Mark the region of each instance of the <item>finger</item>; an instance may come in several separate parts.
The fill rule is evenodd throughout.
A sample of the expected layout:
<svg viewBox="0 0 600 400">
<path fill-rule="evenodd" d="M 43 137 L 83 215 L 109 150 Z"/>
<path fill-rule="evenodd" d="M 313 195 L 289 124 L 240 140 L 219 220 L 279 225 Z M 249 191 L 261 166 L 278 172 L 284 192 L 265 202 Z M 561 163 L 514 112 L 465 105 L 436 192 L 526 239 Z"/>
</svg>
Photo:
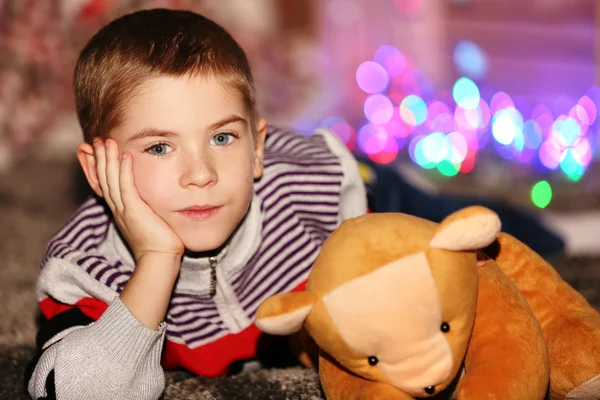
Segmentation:
<svg viewBox="0 0 600 400">
<path fill-rule="evenodd" d="M 114 205 L 110 197 L 106 177 L 106 157 L 105 146 L 102 140 L 96 140 L 94 148 L 95 148 L 96 164 L 98 178 L 100 186 L 102 190 L 103 196 L 109 207 L 114 211 Z"/>
<path fill-rule="evenodd" d="M 123 152 L 121 159 L 120 174 L 119 178 L 121 197 L 124 208 L 130 208 L 135 204 L 139 204 L 140 198 L 134 183 L 133 170 L 133 160 L 131 154 L 127 152 Z"/>
<path fill-rule="evenodd" d="M 123 211 L 123 204 L 121 199 L 119 179 L 119 171 L 120 167 L 117 143 L 113 140 L 110 139 L 106 141 L 106 178 L 109 192 L 112 200 L 117 211 Z"/>
</svg>

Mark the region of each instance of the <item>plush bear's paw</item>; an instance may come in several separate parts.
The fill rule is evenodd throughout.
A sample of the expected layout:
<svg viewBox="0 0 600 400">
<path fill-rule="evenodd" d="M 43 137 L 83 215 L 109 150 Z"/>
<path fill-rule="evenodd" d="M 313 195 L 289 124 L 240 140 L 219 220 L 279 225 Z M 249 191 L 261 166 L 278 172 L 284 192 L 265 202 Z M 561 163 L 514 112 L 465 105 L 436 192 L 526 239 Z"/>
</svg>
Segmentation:
<svg viewBox="0 0 600 400">
<path fill-rule="evenodd" d="M 571 391 L 566 395 L 565 400 L 595 400 L 600 399 L 600 374 L 594 378 L 588 381 Z"/>
</svg>

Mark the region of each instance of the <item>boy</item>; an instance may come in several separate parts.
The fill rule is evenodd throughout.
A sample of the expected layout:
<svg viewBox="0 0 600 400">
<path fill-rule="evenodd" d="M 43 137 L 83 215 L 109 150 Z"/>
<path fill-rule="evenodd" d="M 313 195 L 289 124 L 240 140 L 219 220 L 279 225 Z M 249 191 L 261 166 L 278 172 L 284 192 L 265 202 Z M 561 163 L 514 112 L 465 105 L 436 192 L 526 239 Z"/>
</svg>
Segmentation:
<svg viewBox="0 0 600 400">
<path fill-rule="evenodd" d="M 192 12 L 156 9 L 136 12 L 113 21 L 94 36 L 82 52 L 75 68 L 74 87 L 77 111 L 85 139 L 76 154 L 95 196 L 87 201 L 47 245 L 37 288 L 41 311 L 48 320 L 36 337 L 40 353 L 28 366 L 25 385 L 32 398 L 75 399 L 158 399 L 164 387 L 164 368 L 182 367 L 199 375 L 216 376 L 226 373 L 231 362 L 255 357 L 259 332 L 252 322 L 260 301 L 278 292 L 301 290 L 323 240 L 345 219 L 366 213 L 366 195 L 355 161 L 340 141 L 328 131 L 320 130 L 308 137 L 266 127 L 268 122 L 257 116 L 252 76 L 244 52 L 222 27 Z"/>
</svg>

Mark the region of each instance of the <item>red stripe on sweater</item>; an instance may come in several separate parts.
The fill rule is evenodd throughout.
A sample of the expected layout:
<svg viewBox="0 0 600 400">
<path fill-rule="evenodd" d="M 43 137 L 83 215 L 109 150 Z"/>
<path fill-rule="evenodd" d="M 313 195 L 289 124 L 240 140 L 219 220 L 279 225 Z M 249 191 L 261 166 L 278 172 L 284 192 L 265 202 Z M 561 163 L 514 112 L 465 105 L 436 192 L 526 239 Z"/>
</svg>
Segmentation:
<svg viewBox="0 0 600 400">
<path fill-rule="evenodd" d="M 108 305 L 102 301 L 94 298 L 83 298 L 72 305 L 62 303 L 50 297 L 40 301 L 39 305 L 42 312 L 46 319 L 50 319 L 59 314 L 72 308 L 76 307 L 80 308 L 83 313 L 94 320 L 97 320 L 104 312 L 108 307 Z"/>
<path fill-rule="evenodd" d="M 200 376 L 215 377 L 227 374 L 231 362 L 253 358 L 257 355 L 257 346 L 259 339 L 263 333 L 253 324 L 237 334 L 229 334 L 219 339 L 196 348 L 191 349 L 184 345 L 167 340 L 163 349 L 162 366 L 166 369 L 174 369 L 180 367 Z M 96 320 L 104 313 L 108 305 L 102 301 L 94 298 L 84 298 L 72 305 L 61 303 L 49 297 L 40 302 L 40 308 L 45 317 L 49 319 L 64 311 L 78 306 L 86 316 Z M 291 291 L 296 292 L 305 290 L 306 280 Z"/>
</svg>

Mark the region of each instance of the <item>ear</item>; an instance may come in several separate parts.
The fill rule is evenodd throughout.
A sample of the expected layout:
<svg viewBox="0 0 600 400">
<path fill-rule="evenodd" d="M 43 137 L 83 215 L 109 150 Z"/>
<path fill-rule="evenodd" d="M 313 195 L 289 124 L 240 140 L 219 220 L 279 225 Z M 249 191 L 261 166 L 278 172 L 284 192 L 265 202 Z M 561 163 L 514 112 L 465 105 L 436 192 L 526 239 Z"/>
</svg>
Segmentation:
<svg viewBox="0 0 600 400">
<path fill-rule="evenodd" d="M 456 251 L 473 250 L 482 248 L 487 246 L 494 241 L 501 229 L 501 223 L 497 214 L 487 208 L 480 206 L 472 206 L 463 209 L 451 214 L 442 221 L 430 243 L 430 247 Z"/>
<path fill-rule="evenodd" d="M 267 120 L 263 118 L 259 118 L 256 124 L 256 133 L 254 137 L 254 150 L 255 154 L 254 161 L 254 169 L 253 173 L 255 179 L 259 179 L 262 176 L 264 164 L 264 147 L 265 143 L 268 124 Z"/>
<path fill-rule="evenodd" d="M 273 296 L 264 301 L 258 308 L 256 315 L 256 326 L 264 332 L 276 335 L 288 335 L 300 330 L 306 318 L 319 298 L 310 292 L 292 292 L 290 293 L 281 293 Z"/>
<path fill-rule="evenodd" d="M 89 184 L 92 189 L 98 196 L 103 197 L 97 174 L 95 154 L 92 145 L 85 143 L 80 143 L 77 148 L 77 157 L 80 164 L 84 173 Z"/>
</svg>

